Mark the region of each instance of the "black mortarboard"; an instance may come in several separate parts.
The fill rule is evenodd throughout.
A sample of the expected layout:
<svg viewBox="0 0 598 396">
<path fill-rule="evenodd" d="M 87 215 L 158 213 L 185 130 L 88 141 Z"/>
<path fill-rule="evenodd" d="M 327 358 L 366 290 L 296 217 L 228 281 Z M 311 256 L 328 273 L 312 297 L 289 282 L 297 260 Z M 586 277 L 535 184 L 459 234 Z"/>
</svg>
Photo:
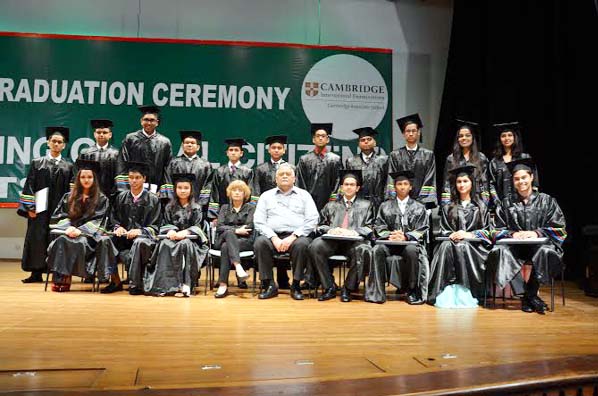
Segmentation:
<svg viewBox="0 0 598 396">
<path fill-rule="evenodd" d="M 414 178 L 415 176 L 413 171 L 409 170 L 400 170 L 395 172 L 389 173 L 390 177 L 396 182 L 397 181 L 404 180 L 408 180 L 411 182 Z"/>
<path fill-rule="evenodd" d="M 283 145 L 285 145 L 287 142 L 288 137 L 285 135 L 272 135 L 274 136 L 270 136 L 265 139 L 265 144 L 279 143 Z"/>
<path fill-rule="evenodd" d="M 126 164 L 128 172 L 134 171 L 138 172 L 147 177 L 149 175 L 149 171 L 150 169 L 148 164 L 144 162 L 142 162 L 128 161 Z"/>
<path fill-rule="evenodd" d="M 352 131 L 357 134 L 359 138 L 361 138 L 365 136 L 370 136 L 374 138 L 378 135 L 378 133 L 374 128 L 370 127 L 362 127 L 364 128 L 359 128 Z"/>
<path fill-rule="evenodd" d="M 419 129 L 423 128 L 423 124 L 420 117 L 418 113 L 415 113 L 398 119 L 396 121 L 402 133 L 403 132 L 404 132 L 405 127 L 410 123 L 414 123 L 418 126 L 418 130 Z"/>
<path fill-rule="evenodd" d="M 362 184 L 362 170 L 346 169 L 342 169 L 339 171 L 340 179 L 339 178 L 341 186 L 342 184 L 347 177 L 353 177 L 357 180 L 357 185 L 361 186 Z"/>
<path fill-rule="evenodd" d="M 474 140 L 477 144 L 478 150 L 482 151 L 481 150 L 481 140 L 479 127 L 479 123 L 471 121 L 460 119 L 455 119 L 455 123 L 457 136 L 460 129 L 465 128 L 469 129 L 472 134 Z"/>
<path fill-rule="evenodd" d="M 520 123 L 517 121 L 513 122 L 493 124 L 493 128 L 495 129 L 496 133 L 499 138 L 503 132 L 507 132 L 510 131 L 517 135 L 520 139 L 521 135 L 521 132 Z"/>
<path fill-rule="evenodd" d="M 202 140 L 202 134 L 200 131 L 194 130 L 181 130 L 179 132 L 181 140 L 182 141 L 183 141 L 188 137 L 194 138 L 198 144 L 200 144 Z"/>
<path fill-rule="evenodd" d="M 97 161 L 95 161 L 83 159 L 78 158 L 76 161 L 76 166 L 77 170 L 91 170 L 95 173 L 98 174 L 100 170 L 100 163 Z"/>
<path fill-rule="evenodd" d="M 475 165 L 469 163 L 463 164 L 465 165 L 455 167 L 447 171 L 455 177 L 457 177 L 462 174 L 466 174 L 473 178 L 474 173 L 476 169 Z"/>
<path fill-rule="evenodd" d="M 228 138 L 230 139 L 225 139 L 225 142 L 227 146 L 227 148 L 232 147 L 239 147 L 241 148 L 248 143 L 247 142 L 244 138 Z"/>
<path fill-rule="evenodd" d="M 179 174 L 174 174 L 172 175 L 172 179 L 174 183 L 175 184 L 179 182 L 188 182 L 193 183 L 196 179 L 195 175 L 192 173 L 177 173 Z"/>
<path fill-rule="evenodd" d="M 529 172 L 534 173 L 536 167 L 535 164 L 531 158 L 523 158 L 519 159 L 513 160 L 505 164 L 511 173 L 511 175 L 520 170 L 525 170 Z"/>
<path fill-rule="evenodd" d="M 114 123 L 110 120 L 106 119 L 95 119 L 90 121 L 90 123 L 93 129 L 106 128 L 112 128 Z"/>
<path fill-rule="evenodd" d="M 152 105 L 145 105 L 138 107 L 139 111 L 143 114 L 154 114 L 159 115 L 159 114 L 161 110 L 158 106 Z"/>
<path fill-rule="evenodd" d="M 331 123 L 312 123 L 310 128 L 312 137 L 319 130 L 324 130 L 328 135 L 332 135 L 333 124 Z"/>
<path fill-rule="evenodd" d="M 65 127 L 53 126 L 49 126 L 51 127 L 46 127 L 45 130 L 47 140 L 50 140 L 51 136 L 55 134 L 60 134 L 64 139 L 65 143 L 68 142 L 70 133 L 69 128 Z"/>
</svg>

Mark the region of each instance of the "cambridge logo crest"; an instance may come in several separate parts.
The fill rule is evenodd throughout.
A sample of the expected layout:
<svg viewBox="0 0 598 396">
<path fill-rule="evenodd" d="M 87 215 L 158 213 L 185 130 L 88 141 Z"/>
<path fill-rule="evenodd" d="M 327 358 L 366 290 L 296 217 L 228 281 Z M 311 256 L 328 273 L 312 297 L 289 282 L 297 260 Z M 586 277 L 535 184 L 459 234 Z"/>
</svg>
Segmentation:
<svg viewBox="0 0 598 396">
<path fill-rule="evenodd" d="M 313 97 L 318 95 L 319 91 L 319 83 L 317 82 L 305 82 L 305 92 L 307 96 L 309 96 Z"/>
</svg>

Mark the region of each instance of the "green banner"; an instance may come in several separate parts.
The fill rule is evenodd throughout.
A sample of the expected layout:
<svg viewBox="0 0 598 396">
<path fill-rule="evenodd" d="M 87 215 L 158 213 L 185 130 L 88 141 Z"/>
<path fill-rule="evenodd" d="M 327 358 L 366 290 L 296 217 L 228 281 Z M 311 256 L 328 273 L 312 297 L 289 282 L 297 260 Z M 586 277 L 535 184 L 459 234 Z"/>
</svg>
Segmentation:
<svg viewBox="0 0 598 396">
<path fill-rule="evenodd" d="M 89 119 L 108 118 L 115 122 L 112 144 L 117 147 L 127 133 L 140 129 L 139 105 L 153 103 L 162 107 L 161 120 L 158 131 L 171 139 L 176 156 L 180 151 L 179 129 L 197 129 L 203 132 L 202 156 L 216 164 L 225 162 L 223 139 L 240 136 L 249 142 L 243 162 L 253 167 L 268 158 L 263 141 L 267 135 L 288 134 L 287 160 L 292 163 L 311 148 L 310 122 L 334 122 L 330 149 L 345 158 L 356 153 L 356 137 L 351 130 L 369 125 L 378 129 L 378 146 L 387 153 L 392 145 L 392 57 L 391 50 L 286 44 L 94 37 L 0 33 L 0 172 L 0 204 L 16 202 L 31 160 L 46 153 L 44 126 L 68 126 L 71 130 L 71 140 L 63 154 L 74 160 L 82 149 L 94 143 Z"/>
</svg>

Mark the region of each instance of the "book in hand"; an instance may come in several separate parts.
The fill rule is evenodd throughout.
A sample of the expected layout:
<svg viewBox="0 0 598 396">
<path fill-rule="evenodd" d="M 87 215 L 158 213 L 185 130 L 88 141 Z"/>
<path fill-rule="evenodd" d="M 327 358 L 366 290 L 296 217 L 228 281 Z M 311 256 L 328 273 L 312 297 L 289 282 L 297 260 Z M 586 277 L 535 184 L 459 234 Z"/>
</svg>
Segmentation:
<svg viewBox="0 0 598 396">
<path fill-rule="evenodd" d="M 321 236 L 324 239 L 336 240 L 353 241 L 360 241 L 364 238 L 358 235 L 353 236 L 345 235 L 325 234 Z"/>
<path fill-rule="evenodd" d="M 383 239 L 379 239 L 374 242 L 377 244 L 382 245 L 399 246 L 414 245 L 418 245 L 418 241 L 410 241 L 408 240 L 404 241 Z"/>
</svg>

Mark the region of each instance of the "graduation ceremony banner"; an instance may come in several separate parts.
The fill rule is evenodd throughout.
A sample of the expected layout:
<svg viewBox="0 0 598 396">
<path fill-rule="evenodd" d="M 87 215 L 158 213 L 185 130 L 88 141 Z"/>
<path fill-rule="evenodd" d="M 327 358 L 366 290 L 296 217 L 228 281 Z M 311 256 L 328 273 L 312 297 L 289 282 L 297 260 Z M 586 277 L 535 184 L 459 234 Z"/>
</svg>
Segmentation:
<svg viewBox="0 0 598 396">
<path fill-rule="evenodd" d="M 0 32 L 0 190 L 0 206 L 11 207 L 17 201 L 31 160 L 46 153 L 45 126 L 65 126 L 71 129 L 70 141 L 62 155 L 74 160 L 80 151 L 94 142 L 89 119 L 107 118 L 115 121 L 112 143 L 117 149 L 126 134 L 140 129 L 138 105 L 155 104 L 162 108 L 158 131 L 171 139 L 175 156 L 180 153 L 179 129 L 195 129 L 203 132 L 201 155 L 217 165 L 226 162 L 223 139 L 242 136 L 248 141 L 242 161 L 249 166 L 256 166 L 268 158 L 263 141 L 267 135 L 284 134 L 289 136 L 286 159 L 293 164 L 312 147 L 309 125 L 313 122 L 332 122 L 334 126 L 330 149 L 345 158 L 356 153 L 357 141 L 353 129 L 365 126 L 375 127 L 379 131 L 378 146 L 387 153 L 392 146 L 392 52 L 386 49 L 265 43 L 75 36 Z"/>
</svg>

